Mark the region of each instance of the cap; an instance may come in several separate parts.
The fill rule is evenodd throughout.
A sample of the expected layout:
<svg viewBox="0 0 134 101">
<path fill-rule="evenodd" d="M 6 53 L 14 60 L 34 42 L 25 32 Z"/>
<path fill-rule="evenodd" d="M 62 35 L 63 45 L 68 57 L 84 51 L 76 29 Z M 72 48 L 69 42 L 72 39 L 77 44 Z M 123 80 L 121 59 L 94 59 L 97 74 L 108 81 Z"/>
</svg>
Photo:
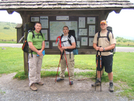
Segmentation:
<svg viewBox="0 0 134 101">
<path fill-rule="evenodd" d="M 106 24 L 108 23 L 104 20 L 103 20 L 99 23 L 102 24 Z"/>
</svg>

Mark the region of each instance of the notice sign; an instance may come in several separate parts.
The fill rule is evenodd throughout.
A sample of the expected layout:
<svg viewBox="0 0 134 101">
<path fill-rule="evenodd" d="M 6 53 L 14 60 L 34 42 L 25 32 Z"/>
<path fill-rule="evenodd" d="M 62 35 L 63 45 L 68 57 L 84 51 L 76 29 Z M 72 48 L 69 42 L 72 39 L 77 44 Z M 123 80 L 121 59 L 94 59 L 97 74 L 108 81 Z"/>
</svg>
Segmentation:
<svg viewBox="0 0 134 101">
<path fill-rule="evenodd" d="M 69 16 L 56 16 L 56 20 L 69 20 Z"/>
<path fill-rule="evenodd" d="M 40 16 L 40 23 L 42 24 L 42 28 L 48 28 L 48 16 Z"/>
<path fill-rule="evenodd" d="M 87 46 L 88 42 L 87 39 L 88 41 L 87 37 L 81 37 L 81 46 Z"/>
<path fill-rule="evenodd" d="M 39 22 L 39 17 L 31 17 L 31 22 Z"/>
<path fill-rule="evenodd" d="M 87 17 L 87 24 L 95 24 L 96 22 L 95 21 L 95 17 Z"/>
<path fill-rule="evenodd" d="M 79 17 L 79 28 L 85 28 L 85 17 Z"/>
</svg>

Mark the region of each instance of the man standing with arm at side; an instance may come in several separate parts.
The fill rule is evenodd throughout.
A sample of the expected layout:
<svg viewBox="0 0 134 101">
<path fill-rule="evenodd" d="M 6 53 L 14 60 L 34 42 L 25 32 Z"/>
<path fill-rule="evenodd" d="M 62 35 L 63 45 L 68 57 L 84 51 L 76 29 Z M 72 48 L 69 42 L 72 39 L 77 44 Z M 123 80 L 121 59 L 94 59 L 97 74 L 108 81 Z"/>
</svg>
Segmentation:
<svg viewBox="0 0 134 101">
<path fill-rule="evenodd" d="M 45 37 L 40 33 L 41 29 L 42 28 L 41 23 L 37 22 L 36 24 L 35 22 L 35 29 L 32 34 L 32 32 L 29 32 L 27 39 L 29 47 L 33 52 L 32 51 L 30 55 L 29 53 L 29 85 L 31 90 L 36 91 L 37 91 L 37 89 L 35 85 L 36 83 L 40 85 L 44 85 L 43 84 L 41 81 L 40 73 L 41 69 L 43 56 L 42 51 L 44 50 L 45 46 Z M 34 36 L 33 38 L 33 34 L 34 32 Z M 38 54 L 39 56 L 36 55 Z"/>
<path fill-rule="evenodd" d="M 64 51 L 66 54 L 67 62 L 69 70 L 70 77 L 70 81 L 71 80 L 69 84 L 72 85 L 73 85 L 74 70 L 74 58 L 73 51 L 69 52 L 66 50 L 73 49 L 77 46 L 76 45 L 75 40 L 73 36 L 70 37 L 70 40 L 72 45 L 71 46 L 68 40 L 69 30 L 68 26 L 64 26 L 63 28 L 63 32 L 64 34 L 62 38 L 61 37 L 62 46 L 61 48 L 59 43 L 58 46 L 58 47 L 61 52 L 61 54 L 63 54 L 62 56 L 61 63 L 61 69 L 60 78 L 57 79 L 57 82 L 64 80 L 65 75 L 64 75 L 66 68 L 66 63 L 65 56 L 63 53 Z"/>
<path fill-rule="evenodd" d="M 97 72 L 97 79 L 95 83 L 96 84 L 92 84 L 93 87 L 98 86 L 100 86 L 101 79 L 100 74 L 100 70 L 101 72 L 101 76 L 102 74 L 102 70 L 104 65 L 105 66 L 105 70 L 108 74 L 109 82 L 109 91 L 112 92 L 114 91 L 113 82 L 113 74 L 112 70 L 113 58 L 113 54 L 110 50 L 114 49 L 115 47 L 116 41 L 112 33 L 110 31 L 109 34 L 109 41 L 107 37 L 108 32 L 107 28 L 107 24 L 106 20 L 102 20 L 100 23 L 101 30 L 100 32 L 100 36 L 98 39 L 98 33 L 96 33 L 94 37 L 93 46 L 96 51 L 100 51 L 101 52 L 102 60 L 102 68 L 99 67 L 100 62 L 98 65 Z M 99 52 L 98 55 L 100 55 Z M 100 58 L 99 56 L 98 59 Z"/>
</svg>

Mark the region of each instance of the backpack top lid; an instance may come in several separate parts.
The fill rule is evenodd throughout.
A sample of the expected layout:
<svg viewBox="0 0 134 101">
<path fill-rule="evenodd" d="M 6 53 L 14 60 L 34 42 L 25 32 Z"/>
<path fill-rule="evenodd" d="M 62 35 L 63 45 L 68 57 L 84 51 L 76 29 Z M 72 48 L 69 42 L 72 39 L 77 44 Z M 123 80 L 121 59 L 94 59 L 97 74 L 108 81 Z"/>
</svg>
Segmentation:
<svg viewBox="0 0 134 101">
<path fill-rule="evenodd" d="M 71 36 L 72 35 L 75 39 L 75 31 L 73 30 L 69 30 L 69 36 Z"/>
</svg>

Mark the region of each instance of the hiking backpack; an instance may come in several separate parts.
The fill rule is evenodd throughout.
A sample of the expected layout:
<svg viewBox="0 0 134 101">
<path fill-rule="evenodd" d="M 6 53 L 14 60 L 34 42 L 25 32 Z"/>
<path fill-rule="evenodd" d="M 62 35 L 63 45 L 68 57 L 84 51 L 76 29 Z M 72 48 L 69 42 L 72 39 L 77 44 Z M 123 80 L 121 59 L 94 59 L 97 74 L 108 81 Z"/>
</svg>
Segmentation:
<svg viewBox="0 0 134 101">
<path fill-rule="evenodd" d="M 109 33 L 111 32 L 112 33 L 112 37 L 114 37 L 112 31 L 108 30 L 107 35 L 108 36 L 100 36 L 100 30 L 98 33 L 97 41 L 97 45 L 98 47 L 98 42 L 99 38 L 107 38 L 110 43 Z M 114 49 L 107 51 L 103 51 L 106 52 L 113 52 L 111 53 L 115 54 L 116 48 L 116 46 Z"/>
<path fill-rule="evenodd" d="M 31 55 L 33 51 L 30 49 L 29 48 L 27 40 L 27 38 L 26 38 L 22 46 L 22 50 L 25 52 L 29 53 L 30 51 Z M 34 34 L 33 30 L 29 30 L 28 33 L 31 32 L 32 32 L 32 35 L 33 33 L 32 39 L 35 38 L 35 34 Z M 40 33 L 43 39 L 43 34 L 42 36 L 41 30 Z"/>
<path fill-rule="evenodd" d="M 71 46 L 72 44 L 70 38 L 72 35 L 74 37 L 76 45 L 76 47 L 73 49 L 66 49 L 67 52 L 72 52 L 73 50 L 73 54 L 76 55 L 78 54 L 78 49 L 76 48 L 77 46 L 77 43 L 75 35 L 75 31 L 73 30 L 69 30 L 68 41 Z M 63 35 L 62 33 L 61 38 L 62 39 Z M 60 42 L 64 43 L 62 41 Z"/>
</svg>

